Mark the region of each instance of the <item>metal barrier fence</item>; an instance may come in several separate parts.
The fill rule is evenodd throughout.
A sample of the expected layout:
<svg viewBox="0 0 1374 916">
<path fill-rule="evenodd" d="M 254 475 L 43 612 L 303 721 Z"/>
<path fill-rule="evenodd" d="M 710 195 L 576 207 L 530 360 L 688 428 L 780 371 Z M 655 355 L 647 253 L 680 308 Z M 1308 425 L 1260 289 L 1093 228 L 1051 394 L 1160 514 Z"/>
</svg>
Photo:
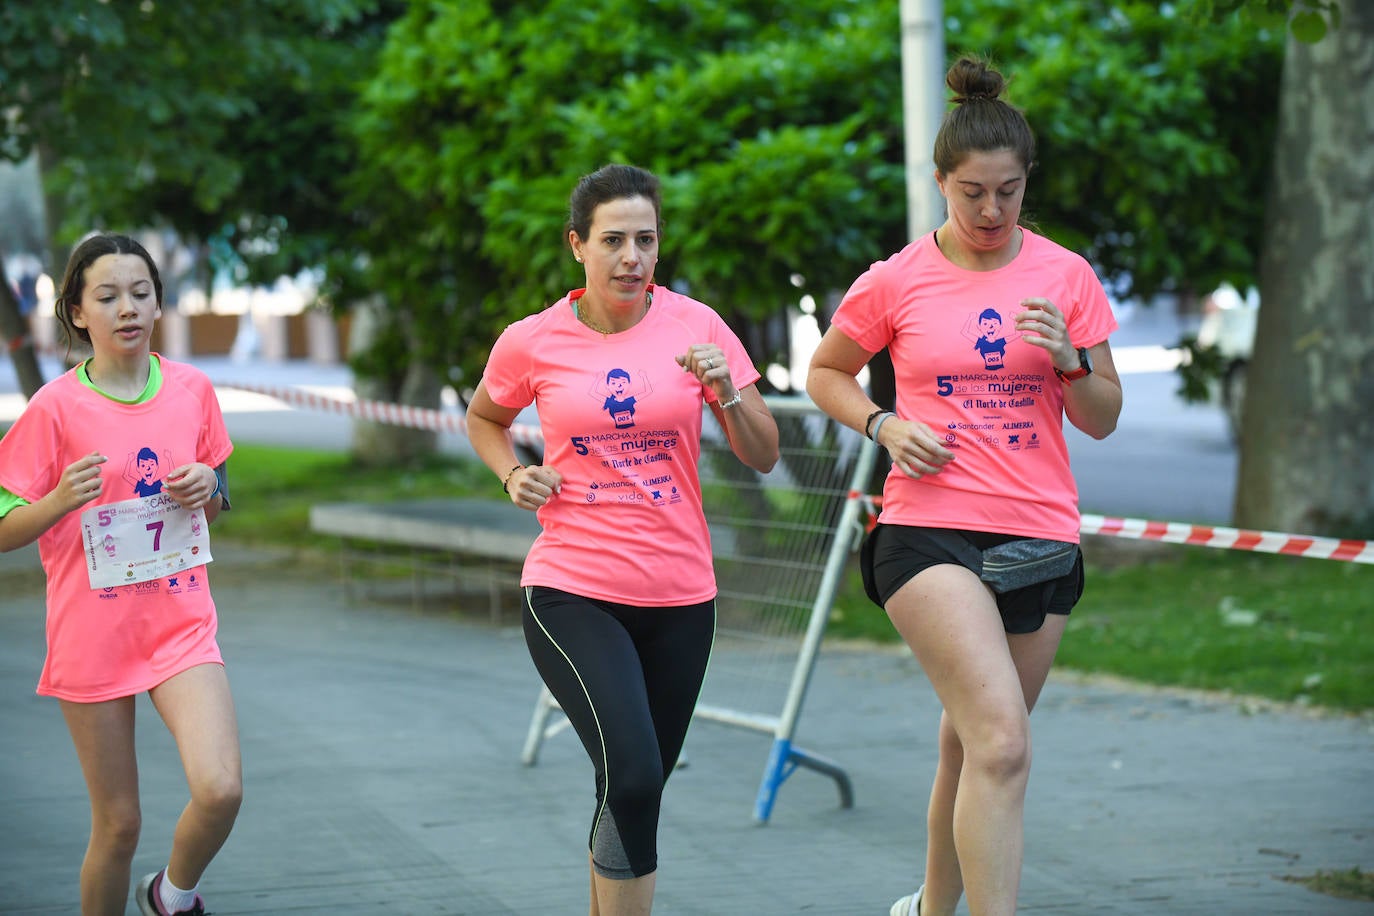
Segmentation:
<svg viewBox="0 0 1374 916">
<path fill-rule="evenodd" d="M 793 740 L 830 611 L 848 559 L 864 534 L 866 489 L 876 460 L 876 447 L 865 438 L 828 418 L 808 401 L 768 399 L 780 432 L 780 461 L 766 477 L 743 465 L 731 452 L 713 419 L 707 416 L 700 464 L 706 515 L 711 529 L 718 585 L 716 643 L 695 717 L 768 735 L 772 738 L 754 808 L 754 818 L 762 824 L 769 819 L 781 784 L 800 767 L 820 773 L 836 782 L 842 808 L 852 806 L 852 785 L 840 764 L 795 745 Z M 568 726 L 552 696 L 543 688 L 536 703 L 522 755 L 525 765 L 535 764 L 542 741 Z"/>
</svg>

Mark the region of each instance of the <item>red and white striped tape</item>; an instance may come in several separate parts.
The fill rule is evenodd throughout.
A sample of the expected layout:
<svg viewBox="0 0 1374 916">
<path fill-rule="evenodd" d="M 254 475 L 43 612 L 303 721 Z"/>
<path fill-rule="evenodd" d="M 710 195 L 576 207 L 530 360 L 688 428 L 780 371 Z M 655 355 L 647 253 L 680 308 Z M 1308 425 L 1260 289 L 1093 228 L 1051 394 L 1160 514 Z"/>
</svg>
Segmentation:
<svg viewBox="0 0 1374 916">
<path fill-rule="evenodd" d="M 1339 539 L 1195 524 L 1082 514 L 1080 518 L 1080 533 L 1190 545 L 1374 564 L 1374 546 L 1365 540 Z M 883 498 L 851 491 L 848 495 L 850 499 L 863 499 L 868 515 L 868 531 L 876 522 Z"/>
<path fill-rule="evenodd" d="M 467 435 L 467 424 L 462 414 L 364 399 L 348 400 L 326 396 L 298 388 L 229 381 L 216 381 L 214 387 L 235 389 L 266 395 L 294 406 L 310 409 L 330 411 L 376 422 L 444 433 Z M 515 425 L 510 428 L 513 439 L 521 445 L 543 446 L 543 435 L 537 426 Z"/>
<path fill-rule="evenodd" d="M 1374 545 L 1362 540 L 1340 539 L 1192 524 L 1083 514 L 1080 525 L 1080 533 L 1191 545 L 1374 564 Z M 460 414 L 367 400 L 350 401 L 320 395 L 302 389 L 235 382 L 217 382 L 215 386 L 238 389 L 266 395 L 299 407 L 331 411 L 383 423 L 467 435 L 466 419 Z M 514 441 L 524 445 L 543 446 L 543 435 L 537 426 L 518 425 L 510 427 Z M 866 499 L 871 525 L 882 498 L 851 492 L 848 497 Z"/>
<path fill-rule="evenodd" d="M 1374 563 L 1374 546 L 1365 540 L 1339 539 L 1224 527 L 1083 514 L 1081 518 L 1080 533 L 1258 552 L 1366 563 Z"/>
</svg>

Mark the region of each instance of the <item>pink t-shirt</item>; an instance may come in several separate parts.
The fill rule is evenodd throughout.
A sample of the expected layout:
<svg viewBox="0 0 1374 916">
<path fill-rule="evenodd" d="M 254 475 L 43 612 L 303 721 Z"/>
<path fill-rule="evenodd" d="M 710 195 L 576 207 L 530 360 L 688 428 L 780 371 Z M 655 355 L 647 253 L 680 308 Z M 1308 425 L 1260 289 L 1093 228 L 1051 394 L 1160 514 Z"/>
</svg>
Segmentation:
<svg viewBox="0 0 1374 916">
<path fill-rule="evenodd" d="M 937 474 L 912 480 L 894 466 L 886 479 L 881 519 L 884 523 L 987 531 L 1078 542 L 1080 525 L 1076 489 L 1063 432 L 1064 392 L 1047 351 L 1020 341 L 1014 322 L 1024 298 L 1039 297 L 1052 301 L 1066 316 L 1070 340 L 1076 346 L 1091 347 L 1107 339 L 1117 326 L 1102 286 L 1085 259 L 1025 229 L 1022 248 L 1012 263 L 993 271 L 970 271 L 949 263 L 928 233 L 861 275 L 845 295 L 832 324 L 871 353 L 889 347 L 896 373 L 896 412 L 901 418 L 923 422 L 937 432 L 958 457 Z"/>
<path fill-rule="evenodd" d="M 233 451 L 213 387 L 200 370 L 159 357 L 163 379 L 160 389 L 148 400 L 134 405 L 115 401 L 80 383 L 74 369 L 44 385 L 0 442 L 0 486 L 32 504 L 56 487 L 65 468 L 77 459 L 96 451 L 109 459 L 102 465 L 103 493 L 97 500 L 65 516 L 39 538 L 40 557 L 47 577 L 47 655 L 36 692 L 78 702 L 97 702 L 140 693 L 197 664 L 222 662 L 216 640 L 217 618 L 204 565 L 159 580 L 91 590 L 83 550 L 79 516 L 88 507 L 131 499 L 160 489 L 162 478 L 172 469 L 195 460 L 216 468 Z"/>
<path fill-rule="evenodd" d="M 654 287 L 652 307 L 632 329 L 606 337 L 578 322 L 569 303 L 583 292 L 577 289 L 547 309 L 510 325 L 497 340 L 484 373 L 485 388 L 495 403 L 518 410 L 535 402 L 545 441 L 544 463 L 558 469 L 563 479 L 560 493 L 537 512 L 542 529 L 523 566 L 522 584 L 546 586 L 592 598 L 642 606 L 684 605 L 710 600 L 716 592 L 710 540 L 703 511 L 698 473 L 703 400 L 716 401 L 716 395 L 674 361 L 696 343 L 715 343 L 725 352 L 736 388 L 754 384 L 760 377 L 736 335 L 710 307 L 662 287 Z"/>
</svg>

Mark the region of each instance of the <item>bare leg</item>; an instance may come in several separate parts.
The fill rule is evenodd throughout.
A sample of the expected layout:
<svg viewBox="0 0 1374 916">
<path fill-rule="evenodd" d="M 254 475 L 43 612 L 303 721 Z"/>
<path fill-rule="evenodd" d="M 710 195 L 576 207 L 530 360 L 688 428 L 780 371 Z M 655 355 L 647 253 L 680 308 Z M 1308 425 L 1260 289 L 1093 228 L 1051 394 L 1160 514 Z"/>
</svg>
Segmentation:
<svg viewBox="0 0 1374 916">
<path fill-rule="evenodd" d="M 918 574 L 892 597 L 887 606 L 889 616 L 925 670 L 942 702 L 941 757 L 929 810 L 930 846 L 923 916 L 953 913 L 963 884 L 967 889 L 971 911 L 978 916 L 1004 916 L 1015 912 L 1022 858 L 1024 798 L 1031 758 L 1028 713 L 1048 673 L 1066 619 L 1054 614 L 1037 633 L 1008 639 L 991 593 L 968 569 L 942 564 Z"/>
<path fill-rule="evenodd" d="M 229 835 L 237 815 L 242 797 L 241 762 L 235 712 L 224 667 L 207 663 L 178 674 L 149 692 L 155 705 L 178 745 L 191 797 L 176 825 L 166 879 L 179 888 L 190 889 L 198 884 L 204 872 Z"/>
<path fill-rule="evenodd" d="M 91 806 L 91 832 L 80 875 L 81 911 L 84 916 L 123 916 L 129 895 L 130 871 L 141 828 L 138 777 L 134 740 L 135 705 L 132 696 L 101 703 L 60 702 L 86 782 Z"/>
<path fill-rule="evenodd" d="M 922 908 L 927 915 L 944 911 L 936 907 L 934 900 L 957 902 L 963 894 L 964 886 L 954 842 L 954 813 L 961 771 L 964 763 L 963 748 L 947 715 L 942 712 L 938 736 L 939 756 L 927 811 L 927 849 Z"/>
<path fill-rule="evenodd" d="M 641 877 L 629 879 L 612 879 L 593 874 L 598 916 L 649 916 L 652 906 L 656 881 L 656 872 Z"/>
<path fill-rule="evenodd" d="M 600 916 L 597 897 L 596 882 L 596 875 L 591 852 L 588 856 L 589 862 L 590 883 L 589 881 L 590 894 L 589 916 Z"/>
</svg>

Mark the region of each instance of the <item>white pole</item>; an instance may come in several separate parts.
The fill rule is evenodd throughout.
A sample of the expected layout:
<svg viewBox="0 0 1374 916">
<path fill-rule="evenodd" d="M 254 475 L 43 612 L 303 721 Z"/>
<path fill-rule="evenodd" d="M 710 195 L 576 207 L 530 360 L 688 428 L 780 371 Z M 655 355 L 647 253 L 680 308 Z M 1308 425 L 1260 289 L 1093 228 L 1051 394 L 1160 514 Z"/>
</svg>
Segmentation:
<svg viewBox="0 0 1374 916">
<path fill-rule="evenodd" d="M 944 217 L 943 201 L 933 177 L 934 167 L 931 155 L 935 137 L 943 117 L 945 61 L 942 0 L 900 0 L 905 155 L 909 238 L 913 239 L 939 226 Z"/>
</svg>

